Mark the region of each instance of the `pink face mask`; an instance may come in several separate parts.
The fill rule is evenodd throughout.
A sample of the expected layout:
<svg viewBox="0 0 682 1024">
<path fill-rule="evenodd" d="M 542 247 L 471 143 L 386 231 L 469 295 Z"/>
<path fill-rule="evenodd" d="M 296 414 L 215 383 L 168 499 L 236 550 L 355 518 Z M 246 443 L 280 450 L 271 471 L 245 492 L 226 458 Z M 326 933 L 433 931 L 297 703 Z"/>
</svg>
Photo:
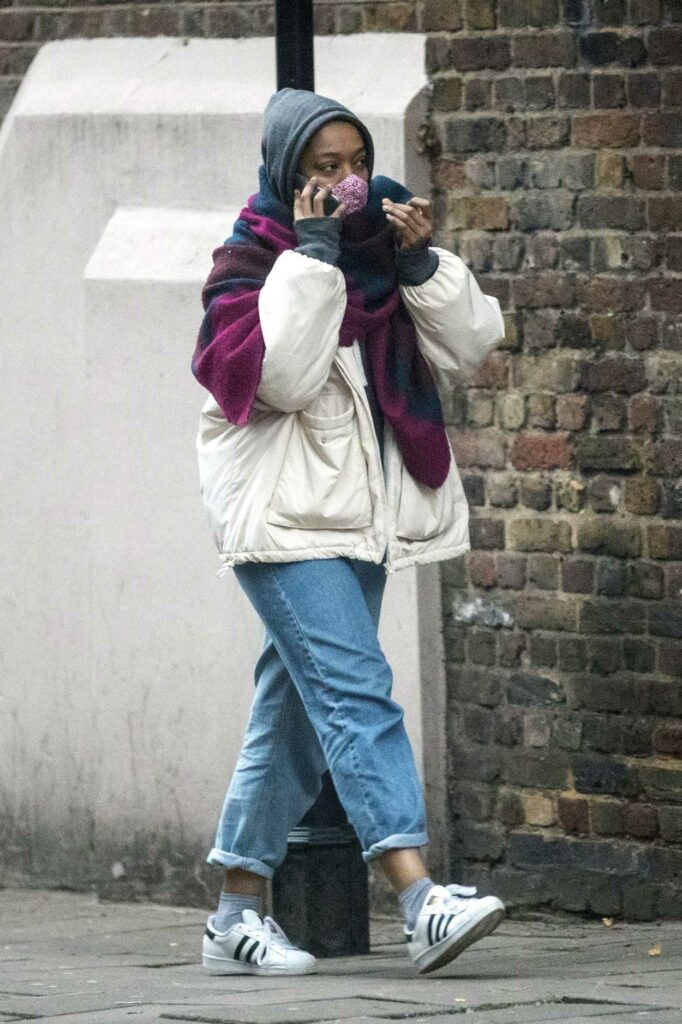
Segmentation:
<svg viewBox="0 0 682 1024">
<path fill-rule="evenodd" d="M 340 201 L 344 202 L 346 206 L 343 216 L 359 211 L 367 204 L 369 187 L 368 182 L 354 173 L 341 180 L 333 189 L 332 194 Z"/>
</svg>

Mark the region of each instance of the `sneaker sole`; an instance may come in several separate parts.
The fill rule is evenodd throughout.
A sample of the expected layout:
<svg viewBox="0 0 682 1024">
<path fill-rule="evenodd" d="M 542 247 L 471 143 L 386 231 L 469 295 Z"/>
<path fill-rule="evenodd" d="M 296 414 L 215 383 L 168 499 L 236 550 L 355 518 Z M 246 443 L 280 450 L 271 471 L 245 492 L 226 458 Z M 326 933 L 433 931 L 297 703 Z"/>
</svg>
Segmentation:
<svg viewBox="0 0 682 1024">
<path fill-rule="evenodd" d="M 429 973 L 449 963 L 473 943 L 492 933 L 504 918 L 506 912 L 504 907 L 499 900 L 499 906 L 483 910 L 481 917 L 471 919 L 469 926 L 463 934 L 452 933 L 420 955 L 424 958 L 421 962 L 419 957 L 414 961 L 420 975 Z"/>
<path fill-rule="evenodd" d="M 252 975 L 286 976 L 310 974 L 316 972 L 316 965 L 296 968 L 264 967 L 239 961 L 214 957 L 202 954 L 202 965 L 209 974 L 219 975 L 254 974 Z"/>
</svg>

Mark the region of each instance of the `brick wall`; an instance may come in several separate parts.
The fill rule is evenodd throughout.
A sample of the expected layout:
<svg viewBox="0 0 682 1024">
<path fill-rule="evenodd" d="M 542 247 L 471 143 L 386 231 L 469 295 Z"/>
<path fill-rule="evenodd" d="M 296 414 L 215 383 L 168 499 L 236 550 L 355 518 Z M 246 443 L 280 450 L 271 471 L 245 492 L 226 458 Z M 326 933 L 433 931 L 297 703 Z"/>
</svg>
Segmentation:
<svg viewBox="0 0 682 1024">
<path fill-rule="evenodd" d="M 470 389 L 454 394 L 446 414 L 473 511 L 471 556 L 446 566 L 443 593 L 449 679 L 449 779 L 454 873 L 510 901 L 637 918 L 682 914 L 682 602 L 682 319 L 682 155 L 682 4 L 640 0 L 584 3 L 554 0 L 471 0 L 439 6 L 456 31 L 433 32 L 428 41 L 428 63 L 434 82 L 432 142 L 440 243 L 463 256 L 485 290 L 499 297 L 509 332 L 504 349 L 488 361 Z"/>
<path fill-rule="evenodd" d="M 23 75 L 41 44 L 50 40 L 77 37 L 147 36 L 156 35 L 229 38 L 273 34 L 274 3 L 261 0 L 217 0 L 210 2 L 191 0 L 117 2 L 108 0 L 0 0 L 0 123 L 9 107 Z M 418 31 L 451 26 L 452 18 L 447 14 L 452 5 L 446 0 L 373 0 L 314 0 L 315 29 L 318 34 L 349 33 L 368 31 Z"/>
<path fill-rule="evenodd" d="M 499 296 L 507 324 L 507 346 L 487 363 L 470 389 L 453 394 L 446 413 L 473 511 L 471 557 L 444 565 L 443 604 L 448 664 L 452 879 L 474 881 L 514 904 L 537 904 L 645 919 L 660 915 L 682 916 L 682 524 L 682 198 L 682 69 L 682 2 L 675 0 L 422 0 L 418 2 L 315 2 L 316 28 L 320 33 L 392 30 L 427 31 L 427 62 L 434 86 L 431 133 L 438 242 L 463 256 L 486 291 Z M 41 41 L 72 36 L 145 35 L 237 36 L 272 32 L 272 2 L 84 4 L 0 0 L 0 117 Z"/>
</svg>

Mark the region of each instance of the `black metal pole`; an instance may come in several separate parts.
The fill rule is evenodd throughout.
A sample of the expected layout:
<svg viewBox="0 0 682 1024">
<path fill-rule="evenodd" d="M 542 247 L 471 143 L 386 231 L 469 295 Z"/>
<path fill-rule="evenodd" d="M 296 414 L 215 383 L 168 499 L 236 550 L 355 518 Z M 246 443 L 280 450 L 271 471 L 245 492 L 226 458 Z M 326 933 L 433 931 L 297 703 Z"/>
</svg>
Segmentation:
<svg viewBox="0 0 682 1024">
<path fill-rule="evenodd" d="M 361 855 L 361 846 L 340 802 L 329 773 L 325 771 L 321 795 L 299 824 L 288 836 L 288 854 L 275 873 L 272 882 L 273 911 L 292 940 L 315 955 L 323 957 L 350 955 L 369 952 L 369 917 L 368 872 Z M 275 0 L 277 90 L 287 87 L 314 91 L 313 0 Z"/>
<path fill-rule="evenodd" d="M 314 91 L 313 17 L 313 0 L 275 0 L 276 59 L 277 63 L 277 90 L 287 87 Z"/>
</svg>

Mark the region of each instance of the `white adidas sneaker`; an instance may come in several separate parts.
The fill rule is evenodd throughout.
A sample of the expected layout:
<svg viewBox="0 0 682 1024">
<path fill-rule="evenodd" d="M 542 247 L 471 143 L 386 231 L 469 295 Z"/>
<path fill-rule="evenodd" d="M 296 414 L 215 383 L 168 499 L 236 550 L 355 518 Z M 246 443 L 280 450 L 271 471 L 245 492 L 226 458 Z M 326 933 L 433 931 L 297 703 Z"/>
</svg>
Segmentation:
<svg viewBox="0 0 682 1024">
<path fill-rule="evenodd" d="M 316 960 L 314 956 L 292 945 L 279 925 L 269 915 L 262 919 L 256 911 L 246 908 L 242 912 L 242 922 L 234 925 L 226 932 L 220 933 L 213 928 L 213 915 L 209 918 L 203 939 L 202 960 L 204 968 L 212 974 L 300 975 L 315 972 Z"/>
<path fill-rule="evenodd" d="M 426 974 L 449 963 L 471 944 L 489 934 L 499 925 L 506 912 L 504 905 L 496 896 L 473 898 L 477 888 L 452 884 L 447 886 L 435 885 L 429 890 L 412 932 L 404 929 L 408 945 L 408 951 L 419 973 Z"/>
</svg>

